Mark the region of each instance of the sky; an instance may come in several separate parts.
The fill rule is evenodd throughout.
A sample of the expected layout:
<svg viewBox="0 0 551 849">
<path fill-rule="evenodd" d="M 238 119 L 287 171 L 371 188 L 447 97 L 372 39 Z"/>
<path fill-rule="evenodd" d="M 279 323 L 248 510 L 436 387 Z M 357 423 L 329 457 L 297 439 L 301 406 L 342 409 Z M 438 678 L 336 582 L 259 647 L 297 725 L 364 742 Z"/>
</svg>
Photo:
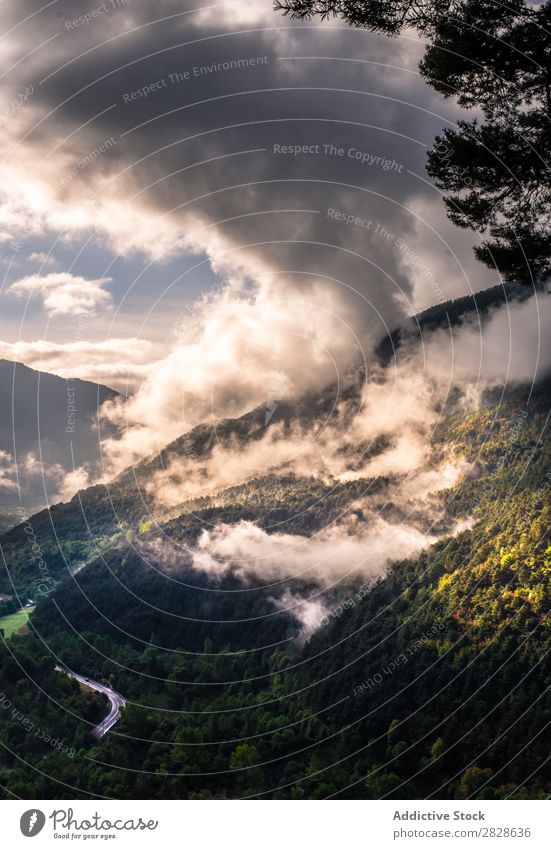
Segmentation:
<svg viewBox="0 0 551 849">
<path fill-rule="evenodd" d="M 446 220 L 438 191 L 427 181 L 424 156 L 436 133 L 458 117 L 457 107 L 434 93 L 417 74 L 422 45 L 410 34 L 391 40 L 333 22 L 322 25 L 290 22 L 272 10 L 271 0 L 223 3 L 172 2 L 39 2 L 6 0 L 2 5 L 0 147 L 0 356 L 65 375 L 69 372 L 132 391 L 178 340 L 198 301 L 210 298 L 212 311 L 226 299 L 219 321 L 227 323 L 230 299 L 249 321 L 238 332 L 273 333 L 275 346 L 297 336 L 308 320 L 320 324 L 313 343 L 320 350 L 332 335 L 353 334 L 364 349 L 408 315 L 433 303 L 497 283 L 496 274 L 474 262 L 470 248 L 474 235 L 458 231 Z M 325 355 L 339 361 L 340 342 Z"/>
</svg>

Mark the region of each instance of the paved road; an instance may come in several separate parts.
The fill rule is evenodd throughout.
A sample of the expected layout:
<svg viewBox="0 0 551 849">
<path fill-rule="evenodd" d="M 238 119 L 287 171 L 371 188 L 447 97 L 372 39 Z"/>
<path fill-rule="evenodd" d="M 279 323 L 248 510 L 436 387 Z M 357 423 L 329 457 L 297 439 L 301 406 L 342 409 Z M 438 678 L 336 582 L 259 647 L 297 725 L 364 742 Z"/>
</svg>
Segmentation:
<svg viewBox="0 0 551 849">
<path fill-rule="evenodd" d="M 120 716 L 120 709 L 125 706 L 125 699 L 118 693 L 113 690 L 109 687 L 98 682 L 80 675 L 58 665 L 55 666 L 56 670 L 66 674 L 83 685 L 103 694 L 108 698 L 111 705 L 111 709 L 107 717 L 93 729 L 91 733 L 96 739 L 101 740 L 117 722 Z"/>
</svg>

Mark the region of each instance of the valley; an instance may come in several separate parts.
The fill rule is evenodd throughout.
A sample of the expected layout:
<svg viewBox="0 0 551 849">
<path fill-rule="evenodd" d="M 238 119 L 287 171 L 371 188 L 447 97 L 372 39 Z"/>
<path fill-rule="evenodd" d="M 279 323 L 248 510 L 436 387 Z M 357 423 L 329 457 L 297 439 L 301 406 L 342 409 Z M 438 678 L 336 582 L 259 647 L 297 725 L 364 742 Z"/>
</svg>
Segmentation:
<svg viewBox="0 0 551 849">
<path fill-rule="evenodd" d="M 11 639 L 0 669 L 17 662 L 26 676 L 45 678 L 47 698 L 40 708 L 41 722 L 67 723 L 52 710 L 59 684 L 48 672 L 48 654 L 125 694 L 116 737 L 103 737 L 101 754 L 84 741 L 74 763 L 59 762 L 49 783 L 32 778 L 37 794 L 63 797 L 63 781 L 86 798 L 95 786 L 76 777 L 86 762 L 125 762 L 130 768 L 124 782 L 103 766 L 100 787 L 125 798 L 158 793 L 196 798 L 268 795 L 272 798 L 319 798 L 343 793 L 361 798 L 473 795 L 493 799 L 515 792 L 533 797 L 547 792 L 544 763 L 547 699 L 544 682 L 550 642 L 549 591 L 550 547 L 544 530 L 549 519 L 547 414 L 548 384 L 542 383 L 527 398 L 522 386 L 502 397 L 488 392 L 478 409 L 450 408 L 433 435 L 434 457 L 466 458 L 473 472 L 419 503 L 413 491 L 400 506 L 403 481 L 397 476 L 341 482 L 326 476 L 304 477 L 283 468 L 207 495 L 163 507 L 145 494 L 142 484 L 159 468 L 154 457 L 106 487 L 93 487 L 71 502 L 31 518 L 43 555 L 56 582 L 54 591 L 38 601 L 28 637 Z M 209 540 L 211 559 L 219 542 L 208 529 L 221 528 L 265 528 L 262 546 L 280 538 L 280 528 L 297 541 L 337 531 L 341 546 L 353 517 L 354 539 L 373 513 L 391 524 L 408 521 L 439 535 L 416 556 L 392 561 L 365 584 L 366 565 L 355 576 L 327 578 L 315 568 L 283 581 L 228 569 L 208 573 L 197 558 L 202 539 Z M 12 582 L 23 591 L 33 585 L 28 565 L 18 558 L 17 528 L 2 539 Z M 232 440 L 238 432 L 242 451 L 263 410 L 223 426 Z M 211 450 L 200 429 L 166 449 L 165 460 L 193 441 L 200 459 Z M 10 773 L 10 786 L 21 788 L 30 775 L 21 766 Z M 44 773 L 52 775 L 52 753 L 43 752 Z M 370 458 L 388 450 L 384 441 L 370 450 Z M 131 766 L 145 764 L 134 781 Z M 472 763 L 470 752 L 485 752 Z M 275 552 L 272 569 L 281 569 Z M 529 761 L 531 778 L 523 782 Z"/>
</svg>

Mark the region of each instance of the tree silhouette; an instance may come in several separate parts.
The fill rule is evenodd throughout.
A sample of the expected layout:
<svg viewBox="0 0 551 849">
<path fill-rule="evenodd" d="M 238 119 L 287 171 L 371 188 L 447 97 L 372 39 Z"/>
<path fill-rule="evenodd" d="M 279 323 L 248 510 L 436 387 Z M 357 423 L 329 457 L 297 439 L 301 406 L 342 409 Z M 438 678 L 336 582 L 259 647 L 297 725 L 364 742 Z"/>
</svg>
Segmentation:
<svg viewBox="0 0 551 849">
<path fill-rule="evenodd" d="M 473 250 L 480 261 L 499 270 L 506 280 L 539 285 L 551 275 L 551 188 L 549 155 L 551 146 L 551 1 L 534 8 L 522 0 L 509 0 L 505 3 L 488 0 L 386 0 L 382 2 L 348 0 L 277 0 L 274 7 L 297 19 L 336 16 L 355 26 L 395 36 L 409 26 L 430 40 L 419 70 L 431 85 L 445 97 L 455 97 L 462 108 L 476 108 L 482 116 L 458 122 L 457 127 L 445 130 L 428 154 L 428 173 L 443 192 L 449 218 L 459 227 L 471 229 L 483 235 L 483 242 Z"/>
</svg>

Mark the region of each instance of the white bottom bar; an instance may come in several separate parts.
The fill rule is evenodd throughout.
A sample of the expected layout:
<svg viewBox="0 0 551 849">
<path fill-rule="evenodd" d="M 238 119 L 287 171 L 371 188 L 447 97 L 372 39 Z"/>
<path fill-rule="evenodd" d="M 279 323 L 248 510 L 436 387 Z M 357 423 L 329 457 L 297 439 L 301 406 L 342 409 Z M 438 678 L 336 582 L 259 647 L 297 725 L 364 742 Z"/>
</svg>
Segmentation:
<svg viewBox="0 0 551 849">
<path fill-rule="evenodd" d="M 384 801 L 202 801 L 35 801 L 7 801 L 0 803 L 2 846 L 11 847 L 29 846 L 29 838 L 36 836 L 36 846 L 99 845 L 108 844 L 119 847 L 149 846 L 164 849 L 175 847 L 249 849 L 301 849 L 306 846 L 318 849 L 339 849 L 343 846 L 381 849 L 402 847 L 484 849 L 515 847 L 525 849 L 550 849 L 550 801 L 433 801 Z"/>
</svg>

